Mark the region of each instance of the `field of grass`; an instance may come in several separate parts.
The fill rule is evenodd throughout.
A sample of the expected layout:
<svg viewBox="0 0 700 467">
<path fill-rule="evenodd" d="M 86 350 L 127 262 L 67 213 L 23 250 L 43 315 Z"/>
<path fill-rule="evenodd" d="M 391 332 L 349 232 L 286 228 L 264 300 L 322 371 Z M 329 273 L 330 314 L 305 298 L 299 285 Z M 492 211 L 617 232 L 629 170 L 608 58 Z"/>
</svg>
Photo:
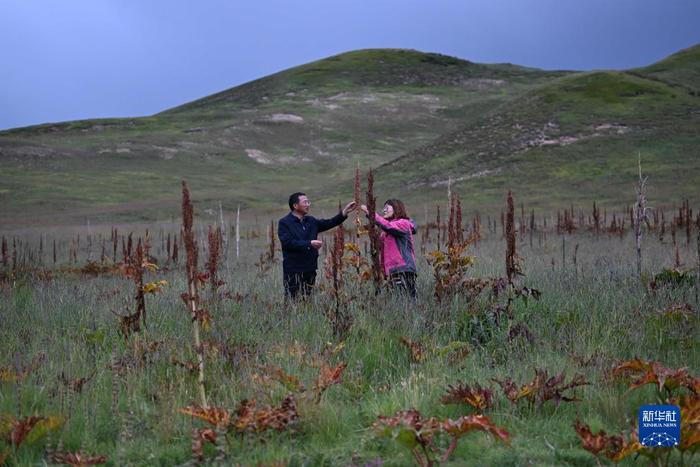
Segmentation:
<svg viewBox="0 0 700 467">
<path fill-rule="evenodd" d="M 295 398 L 298 416 L 287 429 L 261 431 L 220 428 L 218 446 L 204 446 L 205 464 L 222 455 L 226 465 L 414 465 L 410 432 L 395 432 L 399 438 L 383 437 L 374 425 L 380 416 L 392 416 L 399 410 L 418 409 L 425 417 L 454 418 L 479 412 L 470 406 L 441 404 L 449 385 L 478 384 L 493 391 L 493 406 L 480 411 L 509 433 L 509 445 L 479 431 L 466 434 L 443 465 L 597 465 L 596 458 L 584 450 L 572 424 L 578 420 L 614 435 L 634 428 L 639 405 L 657 402 L 659 395 L 653 383 L 628 391 L 629 381 L 609 373 L 618 362 L 635 358 L 660 361 L 667 368 L 686 367 L 692 376 L 700 374 L 700 322 L 697 274 L 700 237 L 694 225 L 687 240 L 685 230 L 669 227 L 675 212 L 667 211 L 663 237 L 657 222 L 643 232 L 643 278 L 636 274 L 634 239 L 630 231 L 595 234 L 588 222 L 574 233 L 557 232 L 556 219 L 537 217 L 536 231 L 519 233 L 516 244 L 524 275 L 517 283 L 541 291 L 540 299 L 514 300 L 511 319 L 498 310 L 505 298 L 490 298 L 489 289 L 471 298 L 466 290 L 438 303 L 434 295 L 433 270 L 421 253 L 436 249 L 436 231 L 433 225 L 426 242 L 417 234 L 418 296 L 414 302 L 384 290 L 376 297 L 370 282 L 358 280 L 351 267 L 346 269 L 340 310 L 352 319 L 350 329 L 339 338 L 330 322 L 335 303 L 330 281 L 322 275 L 325 253 L 321 256 L 318 285 L 311 302 L 291 306 L 283 301 L 279 249 L 272 260 L 260 261 L 268 248 L 263 218 L 258 226 L 244 224 L 240 258 L 236 258 L 234 243 L 229 243 L 228 260 L 219 265 L 219 276 L 224 282 L 217 299 L 206 286 L 200 293 L 212 317 L 211 329 L 205 331 L 205 383 L 209 404 L 230 410 L 234 420 L 243 400 L 256 400 L 258 408 L 278 406 L 289 393 Z M 192 429 L 209 425 L 178 410 L 198 403 L 196 374 L 173 361 L 190 362 L 195 360 L 190 315 L 180 295 L 187 291 L 182 246 L 178 265 L 166 260 L 166 232 L 179 233 L 177 222 L 172 228 L 150 225 L 151 253 L 162 267 L 145 275 L 144 282 L 168 280 L 161 293 L 146 296 L 147 327 L 125 339 L 120 333 L 118 315 L 134 311 L 135 282 L 116 271 L 94 275 L 79 272 L 89 256 L 99 264 L 101 238 L 109 239 L 110 233 L 92 228 L 89 254 L 86 229 L 65 234 L 32 230 L 22 233 L 18 266 L 13 270 L 11 237 L 0 289 L 0 430 L 7 433 L 7 420 L 35 415 L 56 417 L 53 429 L 39 428 L 18 448 L 0 440 L 0 457 L 7 456 L 10 465 L 35 465 L 58 448 L 106 456 L 111 465 L 183 465 L 191 460 Z M 512 404 L 493 380 L 511 377 L 519 386 L 532 381 L 538 368 L 552 376 L 564 371 L 567 382 L 580 373 L 590 384 L 563 392 L 579 402 L 528 402 L 527 397 Z M 487 217 L 482 211 L 483 238 L 467 251 L 477 260 L 467 273 L 470 278 L 496 278 L 505 276 L 505 244 L 500 227 L 486 227 Z M 698 455 L 649 449 L 636 461 L 693 465 Z M 688 276 L 680 285 L 650 286 L 656 272 L 676 267 Z M 347 365 L 338 383 L 318 391 L 319 370 Z M 200 246 L 200 270 L 206 262 L 205 226 L 196 229 Z M 436 452 L 447 450 L 448 436 L 435 439 Z M 422 354 L 415 354 L 400 341 L 404 338 L 416 343 Z M 51 247 L 54 238 L 59 244 L 57 263 L 53 263 Z M 112 243 L 107 241 L 105 266 L 111 265 Z M 67 261 L 70 248 L 77 248 L 77 261 Z M 622 460 L 622 465 L 634 464 L 634 455 Z M 140 226 L 133 235 L 143 237 L 145 226 Z M 40 236 L 44 249 L 40 258 L 37 251 Z M 496 223 L 498 210 L 487 218 Z"/>
</svg>

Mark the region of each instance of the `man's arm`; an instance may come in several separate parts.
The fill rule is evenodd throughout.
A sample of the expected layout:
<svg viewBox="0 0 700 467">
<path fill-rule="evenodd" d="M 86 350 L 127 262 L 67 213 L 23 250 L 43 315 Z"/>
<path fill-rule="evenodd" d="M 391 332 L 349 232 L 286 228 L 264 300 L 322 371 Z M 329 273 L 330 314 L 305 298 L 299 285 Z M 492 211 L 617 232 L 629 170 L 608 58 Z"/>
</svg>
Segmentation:
<svg viewBox="0 0 700 467">
<path fill-rule="evenodd" d="M 317 219 L 318 228 L 319 233 L 330 229 L 334 227 L 339 225 L 347 219 L 349 213 L 357 208 L 355 201 L 351 201 L 341 210 L 339 214 L 334 217 L 330 219 Z"/>
<path fill-rule="evenodd" d="M 341 212 L 332 218 L 328 219 L 317 219 L 318 227 L 318 233 L 323 232 L 339 225 L 343 223 L 348 217 Z"/>
<path fill-rule="evenodd" d="M 296 238 L 290 229 L 288 225 L 284 222 L 279 222 L 278 227 L 278 237 L 282 246 L 283 250 L 308 250 L 312 248 L 311 242 L 308 240 L 303 240 Z"/>
</svg>

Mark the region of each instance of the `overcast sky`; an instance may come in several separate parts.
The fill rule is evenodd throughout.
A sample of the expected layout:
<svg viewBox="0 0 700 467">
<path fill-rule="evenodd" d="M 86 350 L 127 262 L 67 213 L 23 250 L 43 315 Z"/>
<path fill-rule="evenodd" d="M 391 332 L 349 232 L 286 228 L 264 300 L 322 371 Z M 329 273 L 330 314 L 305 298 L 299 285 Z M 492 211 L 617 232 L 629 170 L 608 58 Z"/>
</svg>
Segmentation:
<svg viewBox="0 0 700 467">
<path fill-rule="evenodd" d="M 0 0 L 0 129 L 40 123 L 89 118 L 149 115 L 287 68 L 346 51 L 364 48 L 408 48 L 441 53 L 483 63 L 507 62 L 546 69 L 621 69 L 645 65 L 700 42 L 700 0 L 238 0 Z"/>
</svg>

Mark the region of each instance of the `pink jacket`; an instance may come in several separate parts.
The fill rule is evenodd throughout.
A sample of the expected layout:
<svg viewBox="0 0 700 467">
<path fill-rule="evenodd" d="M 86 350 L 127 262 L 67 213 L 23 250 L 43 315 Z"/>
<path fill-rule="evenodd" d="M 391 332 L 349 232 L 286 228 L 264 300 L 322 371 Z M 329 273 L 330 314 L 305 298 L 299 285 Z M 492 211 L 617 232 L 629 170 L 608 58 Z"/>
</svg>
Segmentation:
<svg viewBox="0 0 700 467">
<path fill-rule="evenodd" d="M 416 227 L 413 221 L 408 219 L 386 220 L 375 212 L 375 219 L 377 223 L 382 230 L 381 236 L 383 248 L 382 255 L 382 262 L 385 274 L 388 275 L 399 272 L 416 272 L 415 257 L 413 243 L 413 235 L 416 231 Z"/>
</svg>

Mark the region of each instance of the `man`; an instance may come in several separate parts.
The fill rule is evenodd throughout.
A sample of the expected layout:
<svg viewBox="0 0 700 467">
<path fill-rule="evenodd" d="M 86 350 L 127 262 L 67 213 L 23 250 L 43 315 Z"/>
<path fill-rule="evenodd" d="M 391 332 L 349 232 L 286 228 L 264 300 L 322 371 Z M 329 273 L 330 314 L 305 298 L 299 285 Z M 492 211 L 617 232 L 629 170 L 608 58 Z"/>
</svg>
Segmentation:
<svg viewBox="0 0 700 467">
<path fill-rule="evenodd" d="M 283 279 L 286 297 L 295 298 L 299 295 L 308 296 L 315 282 L 317 266 L 318 251 L 324 243 L 316 238 L 318 234 L 341 224 L 347 218 L 347 214 L 355 209 L 356 205 L 354 201 L 347 204 L 345 208 L 331 219 L 317 219 L 309 215 L 310 201 L 305 193 L 299 192 L 290 195 L 289 200 L 290 213 L 278 221 L 278 237 L 282 246 L 283 258 Z"/>
</svg>

